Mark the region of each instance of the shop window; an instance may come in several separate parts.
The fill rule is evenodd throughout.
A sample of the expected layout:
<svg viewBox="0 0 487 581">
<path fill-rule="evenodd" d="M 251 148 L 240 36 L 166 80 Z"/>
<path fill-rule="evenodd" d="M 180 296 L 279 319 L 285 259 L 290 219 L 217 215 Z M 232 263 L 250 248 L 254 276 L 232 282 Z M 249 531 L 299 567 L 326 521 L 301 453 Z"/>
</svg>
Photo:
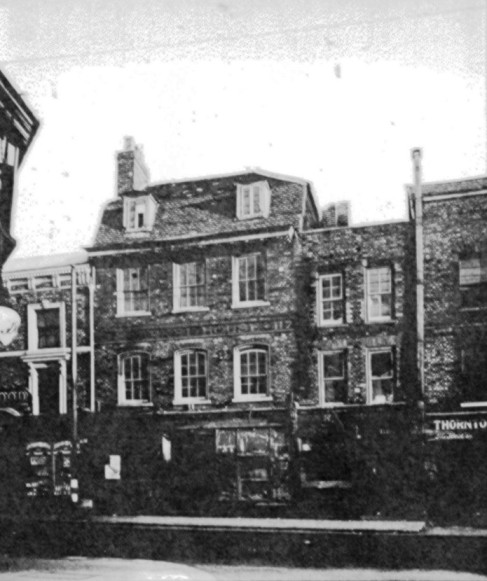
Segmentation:
<svg viewBox="0 0 487 581">
<path fill-rule="evenodd" d="M 258 428 L 252 429 L 243 428 L 239 429 L 216 429 L 216 449 L 218 453 L 230 455 L 235 460 L 235 485 L 226 495 L 231 496 L 236 496 L 238 500 L 256 502 L 280 501 L 289 499 L 288 477 L 289 471 L 289 453 L 284 433 L 281 429 L 267 428 Z"/>
<path fill-rule="evenodd" d="M 392 302 L 393 298 L 392 287 L 392 280 L 391 269 L 388 267 L 382 267 L 380 268 L 373 268 L 367 269 L 366 290 L 367 288 L 367 315 L 368 321 L 379 321 L 392 319 Z"/>
<path fill-rule="evenodd" d="M 207 373 L 207 352 L 200 350 L 188 350 L 186 351 L 180 351 L 175 353 L 175 404 L 196 403 L 207 402 L 207 397 L 208 380 Z"/>
<path fill-rule="evenodd" d="M 182 264 L 174 264 L 173 274 L 174 276 L 174 311 L 199 310 L 205 307 L 206 299 L 206 282 L 205 263 L 202 261 Z"/>
<path fill-rule="evenodd" d="M 269 368 L 268 359 L 269 357 L 268 348 L 264 346 L 248 346 L 235 348 L 234 359 L 235 400 L 257 400 L 268 397 L 269 393 Z"/>
<path fill-rule="evenodd" d="M 373 404 L 390 403 L 394 402 L 395 376 L 395 354 L 393 349 L 369 351 L 368 372 L 368 389 L 369 395 L 368 402 Z"/>
<path fill-rule="evenodd" d="M 340 404 L 347 403 L 348 392 L 347 379 L 347 363 L 345 351 L 320 352 L 320 378 L 321 390 L 320 399 L 323 404 Z"/>
<path fill-rule="evenodd" d="M 461 302 L 461 308 L 478 308 L 487 306 L 487 255 L 480 255 L 461 259 L 459 263 L 459 279 Z"/>
<path fill-rule="evenodd" d="M 70 487 L 71 469 L 71 450 L 72 444 L 68 441 L 61 441 L 56 443 L 38 442 L 33 442 L 27 445 L 26 452 L 28 463 L 28 472 L 26 482 L 26 491 L 28 497 L 68 496 L 71 491 Z"/>
<path fill-rule="evenodd" d="M 135 268 L 117 269 L 117 315 L 122 316 L 144 314 L 149 314 L 148 268 L 136 267 Z"/>
<path fill-rule="evenodd" d="M 150 402 L 150 387 L 149 356 L 147 353 L 130 353 L 119 356 L 119 373 L 118 392 L 120 405 L 136 405 L 145 404 Z"/>
<path fill-rule="evenodd" d="M 327 274 L 319 277 L 318 292 L 318 319 L 320 325 L 335 325 L 343 323 L 344 319 L 344 305 L 343 278 L 341 274 Z"/>
</svg>

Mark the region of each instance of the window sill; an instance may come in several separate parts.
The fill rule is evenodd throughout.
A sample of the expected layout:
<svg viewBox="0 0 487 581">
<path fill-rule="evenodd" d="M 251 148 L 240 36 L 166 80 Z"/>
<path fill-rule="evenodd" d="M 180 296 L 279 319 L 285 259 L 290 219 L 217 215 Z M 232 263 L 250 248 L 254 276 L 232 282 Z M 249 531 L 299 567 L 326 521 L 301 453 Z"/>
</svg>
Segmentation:
<svg viewBox="0 0 487 581">
<path fill-rule="evenodd" d="M 249 308 L 270 306 L 270 302 L 268 301 L 249 301 L 247 302 L 237 303 L 233 303 L 232 305 L 232 309 Z"/>
<path fill-rule="evenodd" d="M 331 322 L 326 322 L 320 321 L 317 326 L 320 328 L 330 328 L 343 326 L 346 324 L 342 319 L 341 321 Z"/>
<path fill-rule="evenodd" d="M 252 220 L 255 219 L 268 218 L 268 215 L 267 215 L 263 213 L 258 213 L 260 214 L 254 214 L 246 216 L 237 215 L 237 219 L 240 221 Z"/>
<path fill-rule="evenodd" d="M 397 320 L 393 318 L 389 317 L 385 318 L 370 319 L 366 320 L 366 324 L 372 324 L 391 323 L 395 323 Z"/>
<path fill-rule="evenodd" d="M 128 408 L 132 408 L 137 407 L 137 408 L 142 407 L 153 407 L 154 404 L 152 402 L 142 401 L 134 401 L 132 402 L 121 402 L 117 403 L 118 407 Z"/>
<path fill-rule="evenodd" d="M 237 396 L 232 399 L 233 404 L 234 403 L 245 403 L 266 402 L 270 402 L 274 399 L 270 396 L 260 396 L 256 395 L 254 396 Z"/>
<path fill-rule="evenodd" d="M 211 308 L 202 306 L 203 307 L 192 307 L 178 308 L 174 308 L 171 312 L 171 314 L 178 314 L 204 312 L 208 312 Z"/>
<path fill-rule="evenodd" d="M 483 311 L 487 311 L 487 305 L 483 305 L 485 306 L 466 307 L 468 306 L 460 306 L 460 311 L 468 312 L 470 311 L 474 312 Z"/>
<path fill-rule="evenodd" d="M 487 401 L 480 401 L 478 402 L 465 402 L 460 404 L 460 407 L 463 408 L 472 408 L 483 407 L 487 407 Z"/>
<path fill-rule="evenodd" d="M 205 399 L 195 399 L 188 398 L 186 399 L 174 399 L 171 403 L 175 406 L 184 406 L 205 405 L 211 405 L 211 400 Z"/>
<path fill-rule="evenodd" d="M 138 317 L 145 317 L 150 316 L 153 314 L 151 312 L 147 311 L 142 311 L 138 312 L 131 312 L 117 313 L 116 316 L 118 318 L 126 318 L 131 317 L 129 318 Z"/>
</svg>

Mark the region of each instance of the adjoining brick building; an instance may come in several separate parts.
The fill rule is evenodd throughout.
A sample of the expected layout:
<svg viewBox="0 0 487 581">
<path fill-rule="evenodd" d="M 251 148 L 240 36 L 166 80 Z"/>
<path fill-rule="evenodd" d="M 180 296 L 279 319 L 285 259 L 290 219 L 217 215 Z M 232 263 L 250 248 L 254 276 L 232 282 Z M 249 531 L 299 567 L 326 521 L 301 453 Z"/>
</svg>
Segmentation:
<svg viewBox="0 0 487 581">
<path fill-rule="evenodd" d="M 484 510 L 487 506 L 485 456 L 487 449 L 487 309 L 487 272 L 485 259 L 487 246 L 487 180 L 484 176 L 443 182 L 424 184 L 422 190 L 424 264 L 424 375 L 425 431 L 428 442 L 429 468 L 432 481 L 438 483 L 432 494 L 437 495 L 441 510 L 447 511 L 449 506 L 460 514 L 469 514 L 473 507 Z"/>
</svg>

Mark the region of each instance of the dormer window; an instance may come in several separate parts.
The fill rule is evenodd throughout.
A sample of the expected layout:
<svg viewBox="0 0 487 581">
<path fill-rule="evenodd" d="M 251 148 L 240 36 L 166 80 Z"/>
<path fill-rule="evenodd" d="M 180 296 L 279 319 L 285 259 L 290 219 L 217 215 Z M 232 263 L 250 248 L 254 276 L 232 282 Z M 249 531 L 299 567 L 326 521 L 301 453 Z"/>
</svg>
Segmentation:
<svg viewBox="0 0 487 581">
<path fill-rule="evenodd" d="M 124 202 L 124 227 L 129 231 L 144 231 L 152 229 L 155 216 L 156 204 L 152 196 L 148 195 L 133 197 L 125 195 Z"/>
<path fill-rule="evenodd" d="M 270 201 L 270 190 L 267 182 L 263 181 L 250 184 L 241 184 L 237 185 L 237 217 L 240 219 L 246 219 L 260 217 L 266 217 L 269 215 Z"/>
</svg>

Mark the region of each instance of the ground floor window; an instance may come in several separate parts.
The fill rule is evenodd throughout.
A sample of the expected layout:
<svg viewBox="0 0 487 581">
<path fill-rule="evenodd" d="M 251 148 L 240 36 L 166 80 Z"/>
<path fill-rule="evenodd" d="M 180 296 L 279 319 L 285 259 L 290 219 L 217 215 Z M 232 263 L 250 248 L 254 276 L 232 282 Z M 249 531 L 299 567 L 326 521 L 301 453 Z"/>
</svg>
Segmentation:
<svg viewBox="0 0 487 581">
<path fill-rule="evenodd" d="M 235 473 L 234 485 L 232 490 L 226 491 L 225 496 L 232 497 L 245 501 L 283 501 L 289 498 L 288 482 L 289 462 L 288 447 L 284 431 L 276 428 L 234 429 L 216 429 L 216 452 L 229 455 L 234 459 Z"/>
<path fill-rule="evenodd" d="M 395 376 L 395 363 L 394 350 L 390 347 L 389 349 L 373 351 L 369 352 L 368 373 L 369 403 L 392 403 L 394 400 Z"/>
</svg>

